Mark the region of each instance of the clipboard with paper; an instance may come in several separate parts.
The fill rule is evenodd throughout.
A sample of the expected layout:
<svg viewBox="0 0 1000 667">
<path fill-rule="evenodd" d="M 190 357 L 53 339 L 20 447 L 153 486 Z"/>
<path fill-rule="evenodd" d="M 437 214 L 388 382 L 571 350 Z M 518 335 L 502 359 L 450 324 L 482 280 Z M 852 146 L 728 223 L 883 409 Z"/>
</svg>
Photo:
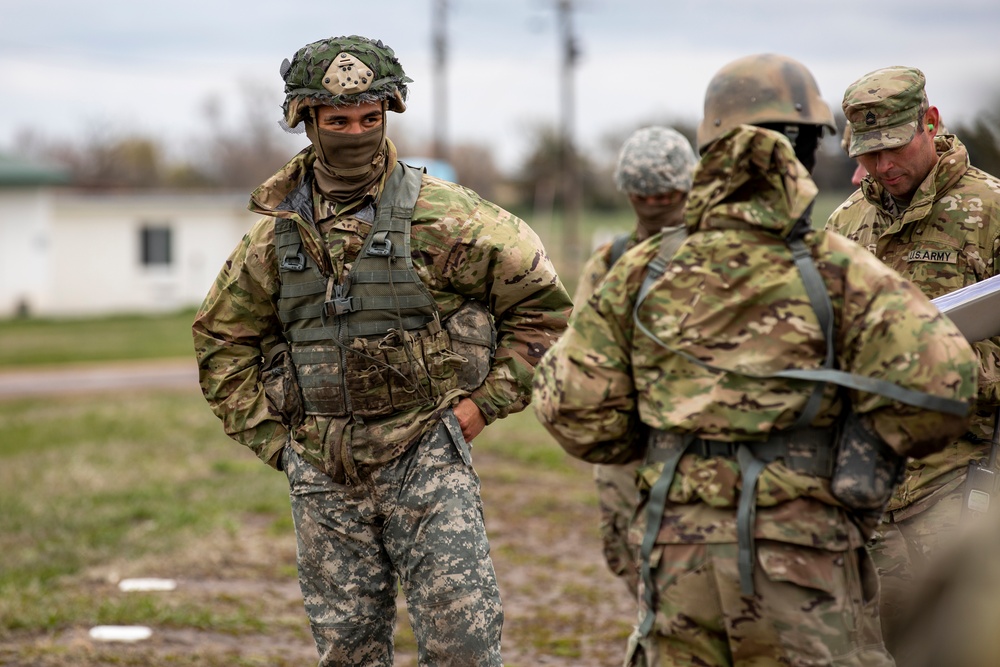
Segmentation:
<svg viewBox="0 0 1000 667">
<path fill-rule="evenodd" d="M 1000 274 L 935 298 L 931 302 L 956 325 L 969 342 L 974 342 L 1000 335 Z"/>
</svg>

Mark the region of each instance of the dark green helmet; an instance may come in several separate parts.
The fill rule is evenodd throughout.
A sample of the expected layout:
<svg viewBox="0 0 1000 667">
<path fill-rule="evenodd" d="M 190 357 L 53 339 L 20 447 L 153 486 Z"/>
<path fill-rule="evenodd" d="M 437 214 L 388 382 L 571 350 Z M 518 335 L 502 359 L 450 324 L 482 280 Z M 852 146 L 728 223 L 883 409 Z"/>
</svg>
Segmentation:
<svg viewBox="0 0 1000 667">
<path fill-rule="evenodd" d="M 288 128 L 294 128 L 302 119 L 306 108 L 316 106 L 337 106 L 387 100 L 389 110 L 400 112 L 405 111 L 406 84 L 412 81 L 405 74 L 392 49 L 382 43 L 361 36 L 353 35 L 325 39 L 308 44 L 297 51 L 291 62 L 286 59 L 282 65 L 281 74 L 285 82 L 284 121 Z"/>
</svg>

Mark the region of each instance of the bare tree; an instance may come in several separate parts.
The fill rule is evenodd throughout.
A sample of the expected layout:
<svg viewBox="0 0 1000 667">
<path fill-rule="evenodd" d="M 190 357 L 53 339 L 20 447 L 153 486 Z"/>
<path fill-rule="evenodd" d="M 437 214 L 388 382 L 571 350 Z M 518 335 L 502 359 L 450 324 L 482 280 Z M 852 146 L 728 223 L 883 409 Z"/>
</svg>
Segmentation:
<svg viewBox="0 0 1000 667">
<path fill-rule="evenodd" d="M 246 82 L 242 86 L 238 102 L 240 115 L 237 123 L 226 123 L 224 101 L 217 97 L 206 99 L 203 108 L 208 135 L 196 143 L 200 146 L 194 159 L 199 168 L 216 185 L 228 188 L 244 188 L 256 186 L 280 168 L 305 142 L 303 137 L 288 134 L 279 127 L 280 107 L 274 102 L 271 89 L 260 84 Z"/>
<path fill-rule="evenodd" d="M 493 159 L 492 151 L 486 146 L 480 144 L 466 143 L 460 143 L 451 147 L 451 162 L 456 172 L 458 180 L 461 184 L 472 189 L 486 199 L 493 201 L 499 191 L 497 187 L 501 177 L 498 169 Z"/>
</svg>

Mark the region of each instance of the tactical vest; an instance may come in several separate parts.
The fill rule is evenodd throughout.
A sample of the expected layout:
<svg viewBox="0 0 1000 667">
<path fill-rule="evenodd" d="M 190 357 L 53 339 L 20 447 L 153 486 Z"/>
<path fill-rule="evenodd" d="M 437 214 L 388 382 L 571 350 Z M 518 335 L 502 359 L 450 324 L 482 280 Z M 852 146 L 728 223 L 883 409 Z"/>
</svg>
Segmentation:
<svg viewBox="0 0 1000 667">
<path fill-rule="evenodd" d="M 380 417 L 411 408 L 435 405 L 443 395 L 459 388 L 474 389 L 485 377 L 495 338 L 487 311 L 480 305 L 476 329 L 480 332 L 479 346 L 488 349 L 486 369 L 482 369 L 482 359 L 473 360 L 454 351 L 450 333 L 440 322 L 436 304 L 412 266 L 410 243 L 411 220 L 423 172 L 398 162 L 387 182 L 370 231 L 344 283 L 335 276 L 326 276 L 303 249 L 300 230 L 295 220 L 277 219 L 275 241 L 281 284 L 278 307 L 305 414 L 340 417 L 350 415 L 365 418 Z M 469 364 L 475 362 L 479 367 L 472 374 L 475 385 L 469 388 Z"/>
</svg>

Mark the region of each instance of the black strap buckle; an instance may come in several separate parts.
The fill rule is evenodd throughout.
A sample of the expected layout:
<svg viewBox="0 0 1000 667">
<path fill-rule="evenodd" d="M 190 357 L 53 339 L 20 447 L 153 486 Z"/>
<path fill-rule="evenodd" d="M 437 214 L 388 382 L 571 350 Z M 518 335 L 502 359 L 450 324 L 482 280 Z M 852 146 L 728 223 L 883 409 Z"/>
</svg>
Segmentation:
<svg viewBox="0 0 1000 667">
<path fill-rule="evenodd" d="M 285 255 L 282 259 L 280 265 L 280 269 L 288 271 L 300 272 L 305 270 L 305 260 L 304 256 L 301 252 L 297 252 L 293 257 L 290 253 Z"/>
<path fill-rule="evenodd" d="M 335 315 L 343 315 L 355 311 L 354 298 L 349 296 L 338 296 L 326 302 L 325 303 L 327 310 Z"/>
<path fill-rule="evenodd" d="M 374 235 L 367 251 L 367 254 L 375 256 L 390 256 L 392 251 L 392 244 L 391 240 L 387 238 L 388 231 L 379 231 Z"/>
</svg>

